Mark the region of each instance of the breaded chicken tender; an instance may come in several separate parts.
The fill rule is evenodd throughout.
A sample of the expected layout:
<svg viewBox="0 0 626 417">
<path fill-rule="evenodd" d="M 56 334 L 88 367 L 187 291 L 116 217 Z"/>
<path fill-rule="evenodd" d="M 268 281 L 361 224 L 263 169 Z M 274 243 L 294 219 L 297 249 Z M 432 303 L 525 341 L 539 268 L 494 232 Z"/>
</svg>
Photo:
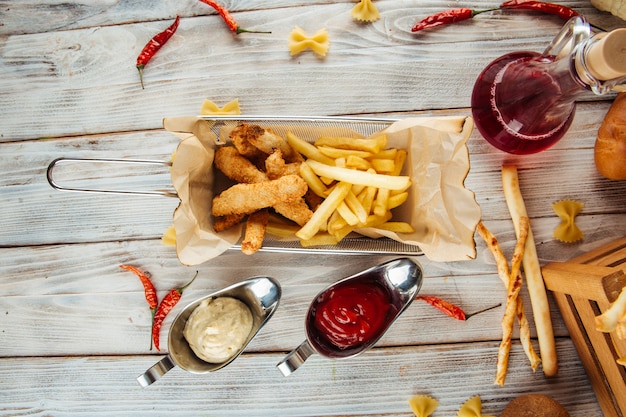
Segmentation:
<svg viewBox="0 0 626 417">
<path fill-rule="evenodd" d="M 300 176 L 294 175 L 289 175 L 273 180 L 250 184 L 236 184 L 224 191 L 213 199 L 212 208 L 212 214 L 215 216 L 222 216 L 239 213 L 250 214 L 263 208 L 275 206 L 277 203 L 292 201 L 302 197 L 306 192 L 308 188 L 306 183 Z"/>
<path fill-rule="evenodd" d="M 248 159 L 241 155 L 236 148 L 228 146 L 219 148 L 216 152 L 214 162 L 215 166 L 229 178 L 241 183 L 253 183 L 265 181 L 269 179 L 267 175 L 261 171 L 252 163 Z"/>
<path fill-rule="evenodd" d="M 244 238 L 241 244 L 241 249 L 244 254 L 250 255 L 258 251 L 262 246 L 269 217 L 269 213 L 267 209 L 262 209 L 250 215 L 246 223 Z"/>
<path fill-rule="evenodd" d="M 217 217 L 214 222 L 213 227 L 214 231 L 218 233 L 231 228 L 238 224 L 245 218 L 246 214 L 231 214 L 233 215 L 223 216 Z"/>
<path fill-rule="evenodd" d="M 248 157 L 253 155 L 252 150 L 248 147 L 250 145 L 259 151 L 267 155 L 271 154 L 277 149 L 281 151 L 284 158 L 289 161 L 296 160 L 301 160 L 299 156 L 291 147 L 285 139 L 268 129 L 265 129 L 257 125 L 241 124 L 231 131 L 230 136 L 232 142 L 242 154 Z"/>
<path fill-rule="evenodd" d="M 238 126 L 232 130 L 229 136 L 233 144 L 240 154 L 248 158 L 254 159 L 266 155 L 252 144 L 248 139 L 249 133 L 248 125 L 244 124 Z"/>
<path fill-rule="evenodd" d="M 285 175 L 299 175 L 300 168 L 301 162 L 286 163 L 281 150 L 277 149 L 269 155 L 265 161 L 265 169 L 267 176 L 271 179 L 275 179 Z"/>
</svg>

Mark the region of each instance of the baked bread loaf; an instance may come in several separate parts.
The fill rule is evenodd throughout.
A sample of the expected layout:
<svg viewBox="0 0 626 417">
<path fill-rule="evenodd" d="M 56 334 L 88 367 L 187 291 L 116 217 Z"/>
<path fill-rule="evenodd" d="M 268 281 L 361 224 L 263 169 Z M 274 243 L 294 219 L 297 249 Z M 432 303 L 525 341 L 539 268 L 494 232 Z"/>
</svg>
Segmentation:
<svg viewBox="0 0 626 417">
<path fill-rule="evenodd" d="M 606 11 L 625 20 L 626 20 L 626 1 L 622 0 L 591 0 L 591 4 L 601 11 Z"/>
<path fill-rule="evenodd" d="M 570 415 L 562 405 L 550 397 L 542 394 L 527 394 L 516 398 L 509 403 L 502 412 L 500 417 L 570 417 Z"/>
<path fill-rule="evenodd" d="M 623 92 L 618 94 L 600 126 L 595 144 L 594 157 L 596 167 L 601 174 L 608 179 L 617 180 L 622 180 L 626 179 L 626 93 Z"/>
</svg>

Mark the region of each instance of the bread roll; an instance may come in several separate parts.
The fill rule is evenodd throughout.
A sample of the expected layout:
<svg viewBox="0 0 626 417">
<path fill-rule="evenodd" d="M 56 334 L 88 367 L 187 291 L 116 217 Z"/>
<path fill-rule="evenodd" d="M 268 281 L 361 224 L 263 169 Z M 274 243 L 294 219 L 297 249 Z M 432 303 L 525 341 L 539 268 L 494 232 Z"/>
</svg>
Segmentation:
<svg viewBox="0 0 626 417">
<path fill-rule="evenodd" d="M 594 154 L 595 164 L 600 174 L 609 179 L 616 180 L 622 180 L 626 179 L 626 93 L 619 93 L 606 115 L 602 124 L 599 130 L 595 145 Z"/>
<path fill-rule="evenodd" d="M 550 397 L 542 394 L 527 394 L 516 398 L 509 403 L 502 412 L 500 417 L 570 417 L 570 415 L 562 405 Z"/>
</svg>

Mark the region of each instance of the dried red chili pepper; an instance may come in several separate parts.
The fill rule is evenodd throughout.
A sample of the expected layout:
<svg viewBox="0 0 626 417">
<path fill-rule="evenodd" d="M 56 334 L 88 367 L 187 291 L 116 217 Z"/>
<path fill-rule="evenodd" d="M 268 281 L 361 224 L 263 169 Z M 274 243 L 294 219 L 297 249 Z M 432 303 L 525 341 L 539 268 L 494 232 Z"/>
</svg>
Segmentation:
<svg viewBox="0 0 626 417">
<path fill-rule="evenodd" d="M 579 13 L 568 7 L 556 4 L 531 0 L 511 0 L 505 2 L 500 5 L 500 8 L 505 9 L 517 9 L 534 10 L 554 15 L 566 20 L 579 15 Z"/>
<path fill-rule="evenodd" d="M 424 301 L 441 311 L 449 316 L 462 321 L 466 320 L 466 315 L 464 311 L 459 307 L 453 304 L 438 297 L 424 295 L 426 296 L 417 296 L 416 298 Z"/>
<path fill-rule="evenodd" d="M 457 8 L 443 11 L 427 17 L 418 22 L 411 30 L 414 32 L 443 25 L 450 24 L 470 19 L 479 14 L 497 9 L 476 10 L 465 8 Z"/>
<path fill-rule="evenodd" d="M 164 320 L 169 313 L 176 305 L 179 301 L 185 289 L 196 279 L 198 272 L 195 275 L 188 283 L 181 287 L 170 290 L 166 296 L 161 301 L 155 315 L 152 328 L 152 337 L 154 345 L 159 352 L 160 350 L 159 340 L 160 338 L 160 331 Z"/>
<path fill-rule="evenodd" d="M 449 316 L 454 318 L 458 320 L 464 321 L 477 314 L 479 314 L 495 308 L 500 307 L 502 303 L 489 307 L 480 310 L 469 314 L 467 314 L 459 307 L 453 304 L 438 297 L 432 296 L 416 296 L 415 299 L 419 299 L 425 301 L 434 307 L 438 309 Z"/>
<path fill-rule="evenodd" d="M 166 42 L 170 39 L 177 29 L 180 21 L 179 15 L 175 20 L 168 28 L 154 36 L 144 47 L 140 54 L 137 56 L 136 66 L 139 72 L 142 89 L 144 88 L 143 79 L 143 70 L 147 64 Z"/>
<path fill-rule="evenodd" d="M 228 27 L 233 33 L 238 34 L 245 32 L 252 33 L 272 33 L 267 31 L 256 31 L 244 29 L 240 27 L 234 18 L 228 10 L 223 6 L 219 4 L 213 0 L 199 0 L 202 2 L 214 8 L 226 23 Z"/>
<path fill-rule="evenodd" d="M 148 274 L 136 267 L 128 265 L 120 265 L 120 269 L 121 268 L 134 273 L 140 280 L 144 288 L 145 298 L 149 306 L 151 313 L 152 318 L 152 322 L 154 322 L 154 318 L 157 308 L 158 303 L 158 299 L 157 292 Z M 152 350 L 152 337 L 151 339 L 150 350 Z"/>
</svg>

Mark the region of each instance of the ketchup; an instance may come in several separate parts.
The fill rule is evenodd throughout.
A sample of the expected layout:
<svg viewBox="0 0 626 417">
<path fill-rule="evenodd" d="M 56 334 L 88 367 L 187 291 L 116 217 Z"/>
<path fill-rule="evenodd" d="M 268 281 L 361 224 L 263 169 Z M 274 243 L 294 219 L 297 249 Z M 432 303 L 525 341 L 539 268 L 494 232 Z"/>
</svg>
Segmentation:
<svg viewBox="0 0 626 417">
<path fill-rule="evenodd" d="M 313 316 L 313 326 L 318 334 L 316 338 L 318 343 L 326 345 L 326 349 L 338 349 L 343 350 L 357 348 L 378 338 L 385 329 L 387 324 L 389 311 L 392 307 L 389 293 L 378 284 L 371 282 L 354 282 L 338 286 L 322 294 L 311 312 Z"/>
</svg>

